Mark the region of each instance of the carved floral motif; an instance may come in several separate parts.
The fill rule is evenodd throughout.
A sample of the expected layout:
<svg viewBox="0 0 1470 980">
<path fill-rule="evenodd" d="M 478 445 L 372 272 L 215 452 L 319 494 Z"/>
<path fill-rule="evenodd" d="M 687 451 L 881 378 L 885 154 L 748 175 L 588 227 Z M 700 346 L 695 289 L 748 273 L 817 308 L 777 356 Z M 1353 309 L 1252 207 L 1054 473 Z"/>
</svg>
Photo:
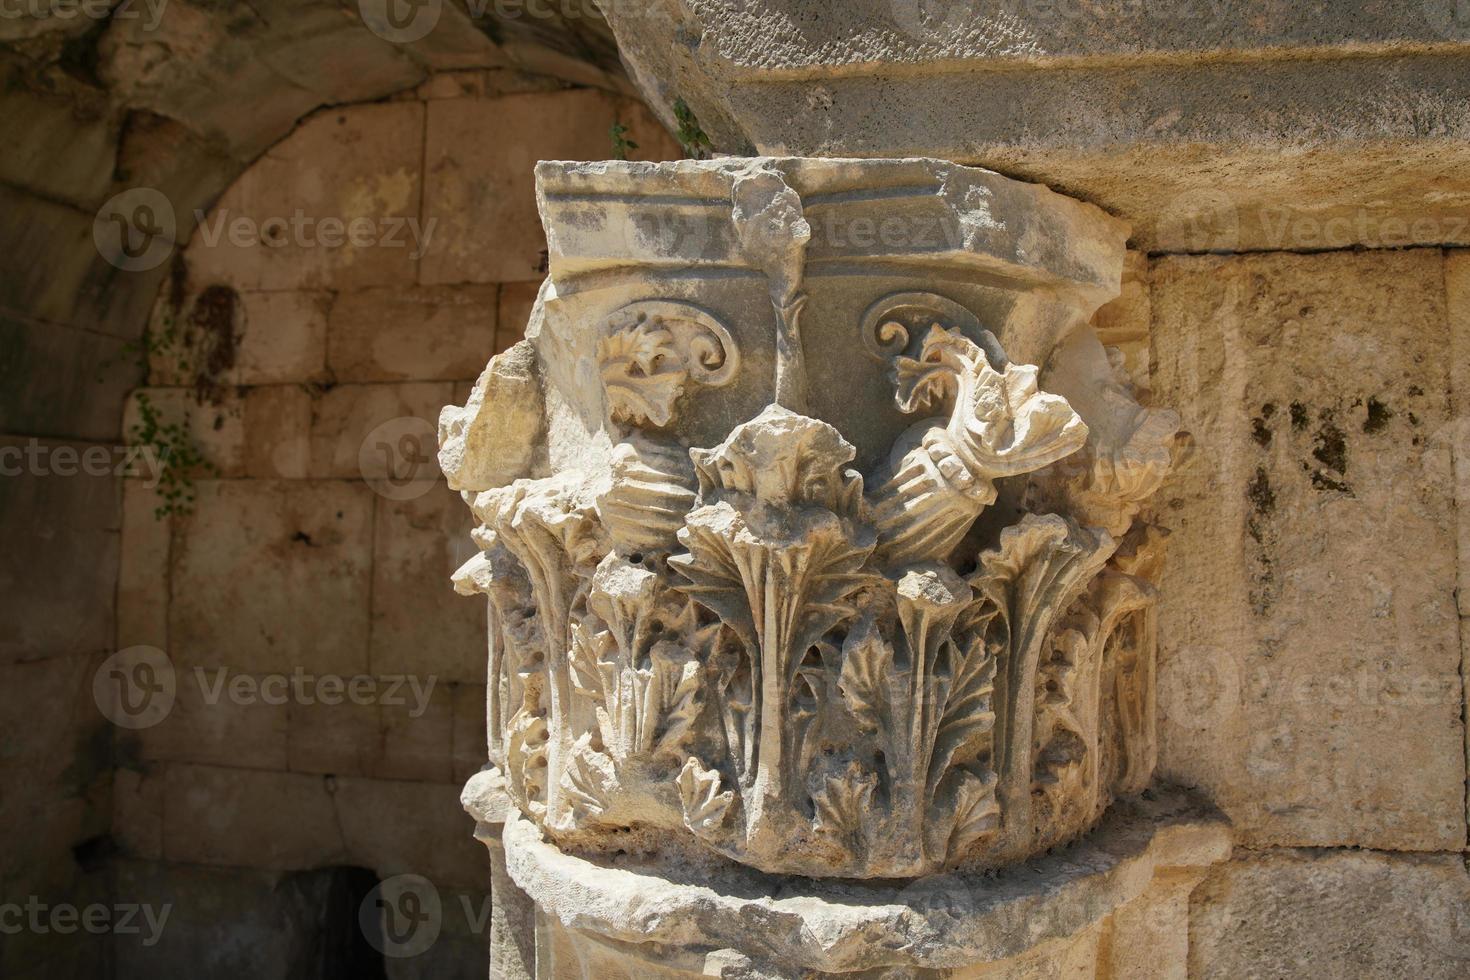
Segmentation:
<svg viewBox="0 0 1470 980">
<path fill-rule="evenodd" d="M 739 353 L 725 328 L 710 314 L 692 305 L 667 300 L 632 303 L 611 316 L 598 349 L 600 371 L 612 420 L 637 425 L 665 426 L 671 420 L 675 402 L 690 381 L 714 387 L 727 383 L 738 369 Z"/>
<path fill-rule="evenodd" d="M 1162 478 L 1178 420 L 1140 407 L 1121 384 L 1099 399 L 1110 411 L 1097 429 L 1064 398 L 1041 389 L 1037 367 L 1013 362 L 970 312 L 948 298 L 911 290 L 877 302 L 858 326 L 870 353 L 889 365 L 894 407 L 916 420 L 870 474 L 854 470 L 855 449 L 832 424 L 806 415 L 799 320 L 807 227 L 798 197 L 774 174 L 756 169 L 732 182 L 736 239 L 768 281 L 777 338 L 773 402 L 708 448 L 684 446 L 672 433 L 682 410 L 738 373 L 741 358 L 728 330 L 709 311 L 675 300 L 636 301 L 605 318 L 596 348 L 610 445 L 603 469 L 571 470 L 470 494 L 481 553 L 460 572 L 460 588 L 488 593 L 492 611 L 491 754 L 518 806 L 548 832 L 587 841 L 622 828 L 651 828 L 766 871 L 820 876 L 905 878 L 960 864 L 1011 861 L 1086 830 L 1117 793 L 1142 789 L 1152 772 L 1152 608 L 1160 542 L 1136 514 Z M 1007 486 L 1011 498 L 1055 505 L 999 523 L 987 511 Z"/>
</svg>

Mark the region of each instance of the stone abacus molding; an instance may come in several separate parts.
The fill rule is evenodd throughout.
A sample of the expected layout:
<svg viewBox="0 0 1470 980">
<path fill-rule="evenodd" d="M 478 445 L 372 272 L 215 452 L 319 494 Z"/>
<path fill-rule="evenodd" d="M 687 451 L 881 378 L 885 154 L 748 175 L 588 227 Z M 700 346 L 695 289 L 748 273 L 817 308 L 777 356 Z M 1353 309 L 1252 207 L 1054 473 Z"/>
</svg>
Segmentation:
<svg viewBox="0 0 1470 980">
<path fill-rule="evenodd" d="M 1143 790 L 1153 773 L 1154 602 L 1163 535 L 1140 514 L 1167 472 L 1179 423 L 1173 412 L 1143 407 L 1086 322 L 1117 289 L 1126 228 L 1095 209 L 988 172 L 927 160 L 762 159 L 667 163 L 540 164 L 538 187 L 551 268 L 523 343 L 492 360 L 464 408 L 446 408 L 440 423 L 443 471 L 475 513 L 477 554 L 455 577 L 460 590 L 490 597 L 489 780 L 552 847 L 594 858 L 623 853 L 695 868 L 734 864 L 811 878 L 897 879 L 1016 863 L 1089 830 L 1117 796 Z"/>
</svg>

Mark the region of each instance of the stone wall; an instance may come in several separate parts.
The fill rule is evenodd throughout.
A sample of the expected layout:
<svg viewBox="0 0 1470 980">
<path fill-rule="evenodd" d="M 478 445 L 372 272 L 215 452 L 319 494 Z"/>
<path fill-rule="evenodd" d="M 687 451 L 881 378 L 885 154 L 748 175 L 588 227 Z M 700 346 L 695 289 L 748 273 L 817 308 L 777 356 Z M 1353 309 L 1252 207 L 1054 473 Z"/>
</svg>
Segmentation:
<svg viewBox="0 0 1470 980">
<path fill-rule="evenodd" d="M 1466 771 L 1463 670 L 1465 459 L 1465 335 L 1470 326 L 1469 255 L 1456 249 L 1138 256 L 1121 299 L 1102 312 L 1103 337 L 1127 350 L 1131 369 L 1148 373 L 1156 400 L 1179 407 L 1195 449 L 1158 494 L 1161 520 L 1171 531 L 1160 609 L 1159 776 L 1206 792 L 1234 823 L 1238 844 L 1234 860 L 1213 871 L 1189 898 L 1189 976 L 1463 976 L 1470 959 L 1470 875 L 1466 875 Z"/>
<path fill-rule="evenodd" d="M 367 868 L 379 879 L 417 873 L 437 885 L 450 921 L 482 904 L 490 870 L 458 807 L 459 787 L 485 762 L 485 630 L 482 603 L 454 596 L 448 577 L 467 556 L 467 513 L 434 464 L 434 426 L 441 406 L 463 400 L 487 358 L 519 339 L 545 254 L 530 177 L 535 159 L 607 157 L 613 122 L 627 124 L 640 156 L 677 157 L 680 150 L 633 99 L 487 73 L 461 73 L 433 78 L 414 97 L 318 112 L 247 170 L 203 219 L 152 312 L 149 386 L 133 393 L 124 422 L 134 437 L 151 415 L 186 431 L 206 462 L 192 476 L 194 501 L 159 519 L 160 492 L 129 480 L 124 493 L 118 648 L 149 645 L 166 651 L 175 671 L 176 700 L 165 720 L 129 736 L 114 793 L 113 834 L 124 856 L 122 880 L 175 897 L 178 908 L 224 891 L 217 916 L 200 916 L 199 929 L 238 921 L 239 937 L 269 943 L 272 928 L 292 938 L 304 927 L 257 918 L 286 875 L 331 866 Z M 484 933 L 458 921 L 461 940 L 397 965 L 396 975 L 482 975 Z M 158 962 L 190 962 L 198 939 L 186 921 L 145 957 L 134 950 L 118 963 L 150 974 Z M 333 247 L 307 221 L 368 219 L 377 242 Z"/>
<path fill-rule="evenodd" d="M 108 906 L 140 879 L 114 870 L 112 775 L 138 766 L 95 704 L 91 683 L 116 647 L 120 608 L 137 621 L 147 607 L 118 592 L 125 396 L 146 379 L 134 349 L 172 264 L 121 269 L 94 239 L 94 224 L 121 192 L 150 187 L 172 204 L 174 223 L 153 240 L 166 250 L 190 238 L 196 209 L 208 210 L 231 181 L 315 110 L 407 95 L 444 72 L 471 72 L 446 83 L 484 91 L 489 77 L 538 77 L 532 89 L 575 85 L 623 95 L 631 92 L 600 16 L 577 3 L 499 18 L 493 8 L 476 20 L 462 4 L 432 5 L 436 23 L 411 37 L 385 37 L 363 20 L 359 4 L 330 0 L 258 0 L 247 5 L 188 0 L 143 4 L 11 4 L 0 17 L 0 105 L 7 143 L 0 167 L 0 470 L 0 509 L 8 536 L 0 557 L 0 768 L 0 811 L 10 844 L 0 854 L 0 904 L 78 909 Z M 0 933 L 0 975 L 93 976 L 106 972 L 112 936 L 85 929 L 60 932 L 44 925 Z M 241 877 L 233 894 L 271 895 L 270 872 Z M 605 123 L 595 153 L 606 156 Z M 157 556 L 133 551 L 145 566 Z M 130 500 L 135 516 L 149 507 Z"/>
<path fill-rule="evenodd" d="M 485 759 L 484 616 L 479 602 L 455 597 L 448 577 L 464 557 L 465 511 L 432 462 L 439 407 L 462 400 L 488 357 L 519 339 L 545 256 L 530 175 L 536 159 L 610 157 L 612 124 L 623 122 L 640 158 L 679 157 L 680 149 L 632 97 L 519 71 L 495 69 L 441 73 L 391 100 L 316 112 L 268 150 L 197 220 L 178 199 L 181 227 L 194 228 L 191 242 L 145 282 L 157 298 L 132 298 L 145 340 L 127 342 L 124 313 L 97 313 L 105 328 L 63 349 L 61 329 L 14 320 L 9 327 L 50 331 L 8 353 L 6 376 L 33 376 L 27 395 L 4 418 L 7 429 L 82 451 L 117 439 L 201 454 L 173 504 L 151 477 L 0 480 L 7 516 L 41 565 L 5 571 L 7 597 L 31 608 L 5 646 L 5 777 L 30 780 L 34 795 L 5 794 L 6 825 L 34 848 L 6 859 L 6 897 L 170 904 L 174 918 L 156 945 L 117 935 L 115 975 L 307 975 L 325 943 L 377 880 L 414 872 L 436 883 L 445 906 L 444 934 L 428 956 L 388 962 L 393 975 L 483 976 L 488 868 L 458 805 L 459 786 Z M 92 680 L 111 652 L 143 646 L 165 655 L 175 698 L 163 719 L 137 730 L 113 730 L 92 700 Z M 87 973 L 108 955 L 101 938 L 53 935 L 6 944 L 6 975 L 33 970 Z M 121 424 L 105 408 L 120 375 L 147 371 L 146 385 L 129 395 Z M 363 245 L 320 222 L 365 219 Z M 42 361 L 70 358 L 60 374 Z M 375 680 L 351 694 L 355 677 Z"/>
</svg>

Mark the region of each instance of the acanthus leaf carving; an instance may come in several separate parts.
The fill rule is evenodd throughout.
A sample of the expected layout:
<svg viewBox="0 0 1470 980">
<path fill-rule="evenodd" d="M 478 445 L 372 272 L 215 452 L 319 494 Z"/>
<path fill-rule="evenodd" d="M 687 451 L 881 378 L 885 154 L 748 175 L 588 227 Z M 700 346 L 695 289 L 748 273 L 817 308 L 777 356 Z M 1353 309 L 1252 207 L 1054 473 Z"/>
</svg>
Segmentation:
<svg viewBox="0 0 1470 980">
<path fill-rule="evenodd" d="M 580 737 L 573 745 L 562 778 L 562 785 L 573 815 L 579 819 L 602 817 L 611 808 L 618 789 L 618 782 L 613 761 L 608 755 L 593 748 L 591 732 Z"/>
<path fill-rule="evenodd" d="M 754 164 L 732 177 L 729 205 L 741 262 L 765 278 L 776 334 L 774 391 L 765 409 L 691 449 L 685 419 L 702 404 L 739 404 L 739 399 L 694 400 L 692 387 L 729 384 L 741 362 L 731 334 L 712 313 L 677 299 L 637 300 L 593 322 L 601 400 L 548 423 L 548 431 L 596 430 L 594 439 L 560 455 L 562 471 L 471 495 L 483 555 L 465 566 L 461 582 L 492 597 L 492 754 L 515 801 L 549 833 L 588 846 L 614 827 L 647 826 L 764 871 L 861 878 L 914 876 L 961 865 L 1005 863 L 1086 829 L 1115 793 L 1139 789 L 1152 768 L 1152 589 L 1158 548 L 1134 517 L 1167 465 L 1159 451 L 1174 435 L 1173 417 L 1102 397 L 1085 418 L 1067 398 L 1041 387 L 1038 367 L 1010 361 L 996 338 L 962 303 L 927 292 L 895 293 L 868 307 L 862 341 L 891 367 L 892 406 L 915 420 L 880 464 L 859 473 L 856 449 L 832 423 L 807 415 L 799 318 L 809 301 L 805 250 L 810 234 L 801 199 L 781 174 Z M 1005 518 L 1023 500 L 1034 512 Z M 1006 511 L 986 513 L 1003 493 Z"/>
<path fill-rule="evenodd" d="M 678 780 L 684 824 L 691 830 L 702 837 L 716 832 L 733 803 L 733 792 L 721 790 L 722 781 L 718 772 L 704 768 L 697 758 L 691 757 L 686 762 L 679 774 Z"/>
</svg>

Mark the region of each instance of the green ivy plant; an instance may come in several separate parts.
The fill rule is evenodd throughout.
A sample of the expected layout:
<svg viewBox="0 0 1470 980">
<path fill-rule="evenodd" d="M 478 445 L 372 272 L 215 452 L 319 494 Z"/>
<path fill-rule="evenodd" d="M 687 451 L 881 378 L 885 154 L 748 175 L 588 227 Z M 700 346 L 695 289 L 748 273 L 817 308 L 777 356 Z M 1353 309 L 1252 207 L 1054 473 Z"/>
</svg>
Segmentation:
<svg viewBox="0 0 1470 980">
<path fill-rule="evenodd" d="M 133 361 L 140 370 L 147 372 L 153 360 L 170 358 L 174 360 L 176 370 L 182 375 L 188 375 L 192 369 L 189 354 L 182 343 L 174 316 L 166 313 L 162 319 L 162 329 L 155 330 L 151 325 L 147 325 L 138 339 L 125 342 L 117 354 L 104 360 L 99 364 L 97 382 L 104 381 L 102 371 L 125 361 Z"/>
<path fill-rule="evenodd" d="M 157 488 L 163 502 L 154 510 L 154 517 L 161 520 L 173 515 L 183 516 L 191 513 L 196 496 L 193 475 L 197 470 L 218 476 L 219 468 L 204 457 L 189 435 L 187 411 L 182 421 L 166 422 L 145 391 L 137 395 L 138 418 L 129 429 L 129 444 L 150 449 L 159 467 Z"/>
<path fill-rule="evenodd" d="M 678 126 L 676 136 L 688 156 L 697 159 L 703 159 L 714 150 L 711 140 L 701 127 L 693 112 L 683 98 L 679 96 L 672 104 Z"/>
<path fill-rule="evenodd" d="M 627 160 L 629 151 L 638 149 L 640 144 L 628 138 L 629 128 L 618 120 L 612 124 L 610 131 L 613 157 L 618 160 Z"/>
</svg>

